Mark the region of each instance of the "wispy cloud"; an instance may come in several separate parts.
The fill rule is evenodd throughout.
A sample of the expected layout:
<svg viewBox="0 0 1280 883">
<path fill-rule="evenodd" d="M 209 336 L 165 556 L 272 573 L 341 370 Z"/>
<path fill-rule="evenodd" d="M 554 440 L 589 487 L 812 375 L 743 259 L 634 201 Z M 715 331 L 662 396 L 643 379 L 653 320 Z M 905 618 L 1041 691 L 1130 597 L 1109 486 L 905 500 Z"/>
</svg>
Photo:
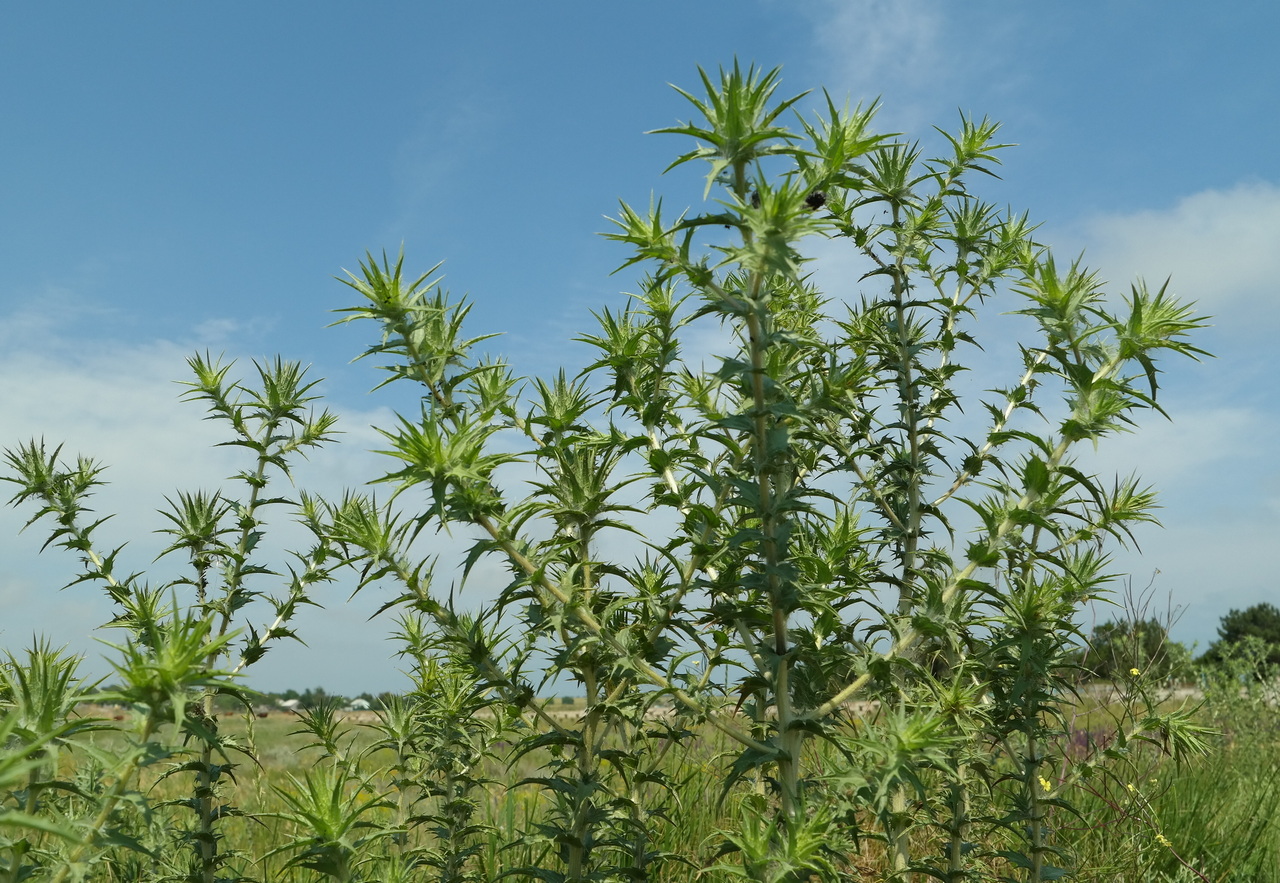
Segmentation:
<svg viewBox="0 0 1280 883">
<path fill-rule="evenodd" d="M 481 85 L 453 76 L 449 89 L 441 89 L 441 94 L 450 96 L 448 103 L 422 110 L 397 142 L 391 171 L 395 186 L 396 212 L 382 230 L 383 238 L 403 237 L 404 231 L 438 219 L 441 196 L 462 174 L 475 154 L 487 152 L 494 145 L 500 122 L 500 111 L 493 106 L 499 101 L 495 96 L 486 93 Z M 430 103 L 425 95 L 422 101 Z"/>
<path fill-rule="evenodd" d="M 817 5 L 815 13 L 815 39 L 818 46 L 830 59 L 833 72 L 850 85 L 864 87 L 878 83 L 894 82 L 911 87 L 918 87 L 930 81 L 940 63 L 940 36 L 943 31 L 944 6 L 935 0 L 836 0 Z"/>
<path fill-rule="evenodd" d="M 986 49 L 1001 45 L 1019 18 L 1014 14 L 983 18 L 981 27 L 969 27 L 973 12 L 938 0 L 829 0 L 804 6 L 812 22 L 815 53 L 813 64 L 818 79 L 837 100 L 849 95 L 855 103 L 884 97 L 877 124 L 882 131 L 900 131 L 914 135 L 927 134 L 930 126 L 947 122 L 957 106 L 967 107 L 981 88 L 998 81 L 1006 84 L 1017 76 L 1001 66 L 1006 53 Z"/>
</svg>

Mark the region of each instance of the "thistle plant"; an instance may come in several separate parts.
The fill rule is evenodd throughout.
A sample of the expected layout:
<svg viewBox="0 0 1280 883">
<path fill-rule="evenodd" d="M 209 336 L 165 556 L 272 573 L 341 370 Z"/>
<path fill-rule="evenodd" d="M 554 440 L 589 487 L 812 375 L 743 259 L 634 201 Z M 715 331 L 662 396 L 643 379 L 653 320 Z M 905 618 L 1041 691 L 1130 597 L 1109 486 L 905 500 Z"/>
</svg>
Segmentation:
<svg viewBox="0 0 1280 883">
<path fill-rule="evenodd" d="M 1024 880 L 1052 879 L 1064 871 L 1045 818 L 1061 800 L 1043 797 L 1082 602 L 1107 590 L 1107 542 L 1130 542 L 1134 525 L 1153 520 L 1154 494 L 1136 479 L 1106 480 L 1079 468 L 1073 454 L 1159 410 L 1157 356 L 1202 354 L 1187 338 L 1204 321 L 1167 291 L 1136 283 L 1118 308 L 1083 263 L 1059 266 L 1026 217 L 1001 211 L 972 192 L 973 179 L 996 172 L 1003 149 L 993 122 L 963 118 L 940 156 L 872 128 L 876 107 L 840 108 L 827 97 L 818 116 L 783 121 L 804 96 L 777 99 L 778 73 L 734 68 L 702 77 L 705 96 L 684 93 L 698 118 L 660 131 L 696 142 L 671 165 L 707 161 L 708 208 L 671 217 L 622 205 L 609 237 L 632 250 L 622 265 L 648 268 L 627 308 L 598 313 L 599 331 L 582 336 L 597 357 L 579 376 L 521 382 L 461 332 L 468 305 L 451 299 L 430 273 L 409 281 L 398 261 L 368 259 L 348 282 L 363 298 L 343 319 L 377 322 L 381 340 L 367 351 L 394 380 L 419 384 L 423 409 L 383 431 L 397 467 L 384 474 L 406 516 L 364 539 L 337 531 L 365 573 L 399 577 L 409 590 L 402 598 L 470 647 L 472 664 L 516 702 L 534 655 L 585 692 L 586 714 L 577 726 L 546 722 L 561 756 L 537 782 L 555 795 L 558 862 L 526 872 L 575 882 L 638 871 L 607 808 L 625 792 L 623 768 L 654 751 L 643 722 L 659 697 L 674 704 L 682 721 L 716 729 L 740 748 L 725 770 L 725 795 L 740 785 L 754 791 L 761 822 L 727 838 L 752 879 L 836 878 L 841 857 L 815 847 L 838 805 L 848 820 L 876 819 L 895 880 L 924 873 L 960 881 L 1002 861 Z M 411 540 L 461 524 L 477 531 L 463 573 L 492 556 L 513 578 L 480 620 L 525 630 L 526 640 L 505 646 L 459 632 L 458 620 L 410 551 Z M 1026 318 L 1020 374 L 976 402 L 962 401 L 956 382 L 990 308 Z M 813 287 L 804 247 L 817 239 L 851 253 L 865 269 L 853 298 L 840 302 Z M 689 351 L 692 332 L 709 322 L 731 337 L 723 353 Z M 851 727 L 846 707 L 857 699 L 878 701 L 886 716 L 871 727 Z M 809 763 L 820 743 L 836 748 L 846 770 L 819 776 Z M 937 857 L 917 852 L 915 831 L 944 831 Z M 633 536 L 634 561 L 601 555 Z M 538 476 L 516 485 L 514 463 Z M 985 836 L 1008 848 L 972 849 Z M 986 425 L 960 420 L 962 403 Z"/>
<path fill-rule="evenodd" d="M 434 646 L 423 638 L 428 633 L 421 622 L 405 616 L 401 621 L 406 654 L 415 661 L 410 673 L 415 687 L 405 698 L 392 700 L 373 727 L 388 738 L 373 743 L 369 749 L 393 749 L 396 755 L 393 767 L 399 827 L 423 826 L 430 834 L 433 845 L 414 856 L 420 865 L 432 869 L 433 878 L 445 883 L 468 883 L 492 878 L 476 861 L 491 830 L 482 821 L 481 806 L 489 791 L 485 764 L 496 751 L 494 745 L 506 729 L 503 705 L 479 683 L 471 666 L 461 663 L 454 648 Z"/>
<path fill-rule="evenodd" d="M 102 467 L 32 441 L 6 453 L 17 496 L 53 522 L 49 540 L 80 557 L 78 581 L 99 585 L 116 605 L 118 689 L 105 695 L 135 708 L 133 735 L 111 755 L 79 815 L 40 802 L 54 775 L 44 760 L 70 732 L 71 681 L 53 656 L 8 662 L 0 780 L 33 784 L 0 810 L 0 825 L 35 834 L 4 842 L 10 879 L 80 876 L 95 858 L 132 852 L 153 861 L 151 876 L 212 880 L 251 872 L 221 828 L 237 747 L 212 716 L 214 695 L 244 696 L 239 675 L 282 638 L 315 585 L 350 567 L 358 590 L 387 583 L 415 688 L 386 707 L 366 750 L 332 707 L 313 710 L 299 724 L 327 758 L 280 788 L 261 817 L 287 826 L 263 857 L 335 879 L 535 879 L 568 883 L 701 877 L 786 882 L 859 879 L 872 866 L 891 880 L 1058 880 L 1073 862 L 1053 817 L 1071 809 L 1072 786 L 1101 768 L 1066 755 L 1082 606 L 1114 582 L 1108 549 L 1154 519 L 1155 493 L 1138 479 L 1095 476 L 1075 456 L 1157 413 L 1161 357 L 1202 355 L 1189 338 L 1205 321 L 1163 286 L 1113 297 L 1082 261 L 1059 264 L 1027 218 L 982 201 L 975 185 L 1000 166 L 997 124 L 964 116 L 935 151 L 874 128 L 876 108 L 777 97 L 779 74 L 735 65 L 682 94 L 695 118 L 657 131 L 693 141 L 671 164 L 708 163 L 702 202 L 678 215 L 621 204 L 608 235 L 640 275 L 626 305 L 602 308 L 578 340 L 589 354 L 584 370 L 525 380 L 464 331 L 469 309 L 429 272 L 406 276 L 403 257 L 369 256 L 344 280 L 358 299 L 339 320 L 374 324 L 368 356 L 392 383 L 413 385 L 421 404 L 381 431 L 390 466 L 370 482 L 390 490 L 290 500 L 270 489 L 297 456 L 329 439 L 335 418 L 310 410 L 315 388 L 291 362 L 260 364 L 254 386 L 229 381 L 229 366 L 196 356 L 187 397 L 204 403 L 250 460 L 224 490 L 179 492 L 166 512 L 167 556 L 182 556 L 186 570 L 154 585 L 117 569 L 122 549 L 100 549 L 88 502 Z M 1144 699 L 1116 732 L 1104 759 L 1121 763 L 1139 742 L 1181 759 L 1204 749 L 1205 730 L 1185 709 L 1166 714 Z M 1012 377 L 981 394 L 961 383 L 994 312 L 1014 315 L 1023 330 Z M 285 571 L 261 557 L 268 513 L 287 503 L 316 539 Z M 188 848 L 185 864 L 134 837 L 162 812 L 186 814 L 171 844 Z M 145 770 L 190 778 L 190 796 L 154 807 L 139 787 Z M 861 270 L 840 292 L 817 288 L 815 255 L 842 254 Z M 522 763 L 502 810 L 486 817 L 487 768 Z M 694 763 L 719 765 L 717 793 L 689 793 L 680 776 Z M 554 715 L 537 695 L 570 683 L 583 700 L 575 715 Z M 707 844 L 671 846 L 711 812 L 720 830 Z M 471 543 L 454 569 L 432 544 L 441 533 Z M 473 602 L 474 582 L 497 571 L 502 582 Z M 28 734 L 20 703 L 48 708 Z M 48 702 L 19 699 L 25 684 L 43 683 Z M 255 629 L 248 614 L 265 601 L 274 619 Z"/>
<path fill-rule="evenodd" d="M 335 418 L 330 412 L 310 412 L 314 386 L 299 365 L 281 360 L 257 366 L 257 388 L 228 379 L 231 367 L 198 355 L 188 361 L 195 379 L 187 383 L 189 399 L 206 402 L 212 415 L 229 426 L 230 444 L 253 452 L 249 467 L 229 479 L 245 491 L 239 498 L 226 491 L 179 491 L 163 512 L 169 544 L 159 556 L 182 555 L 188 570 L 153 586 L 140 573 L 124 574 L 116 568 L 124 547 L 101 549 L 95 534 L 107 518 L 94 519 L 89 503 L 94 488 L 102 484 L 102 466 L 82 456 L 72 466 L 42 442 L 32 441 L 5 452 L 10 481 L 19 487 L 11 502 L 38 506 L 27 527 L 48 517 L 55 524 L 47 541 L 77 554 L 82 568 L 71 584 L 94 583 L 106 592 L 117 610 L 111 625 L 127 635 L 112 663 L 122 687 L 93 697 L 130 705 L 142 721 L 132 748 L 126 753 L 109 792 L 99 797 L 100 811 L 56 874 L 80 873 L 79 865 L 94 848 L 119 801 L 137 785 L 133 778 L 144 768 L 171 762 L 170 773 L 191 776 L 190 797 L 176 803 L 191 812 L 191 824 L 174 835 L 189 848 L 192 878 L 212 883 L 235 853 L 222 847 L 217 823 L 238 810 L 219 801 L 235 767 L 231 754 L 245 749 L 219 732 L 213 704 L 216 694 L 230 695 L 248 706 L 248 699 L 236 679 L 242 670 L 263 656 L 271 642 L 295 636 L 288 626 L 300 605 L 311 603 L 311 586 L 329 578 L 329 553 L 322 544 L 297 556 L 298 564 L 282 579 L 255 555 L 264 536 L 267 510 L 290 501 L 266 491 L 273 480 L 289 477 L 289 461 L 330 438 Z M 261 632 L 245 620 L 248 606 L 260 597 L 274 609 L 274 620 Z M 48 666 L 34 656 L 29 666 L 12 665 L 15 682 L 39 680 Z M 167 723 L 174 733 L 159 750 L 150 740 Z M 274 597 L 260 588 L 268 578 L 281 581 L 284 590 Z M 193 753 L 178 742 L 178 736 L 197 745 Z M 46 720 L 43 732 L 56 732 Z"/>
</svg>

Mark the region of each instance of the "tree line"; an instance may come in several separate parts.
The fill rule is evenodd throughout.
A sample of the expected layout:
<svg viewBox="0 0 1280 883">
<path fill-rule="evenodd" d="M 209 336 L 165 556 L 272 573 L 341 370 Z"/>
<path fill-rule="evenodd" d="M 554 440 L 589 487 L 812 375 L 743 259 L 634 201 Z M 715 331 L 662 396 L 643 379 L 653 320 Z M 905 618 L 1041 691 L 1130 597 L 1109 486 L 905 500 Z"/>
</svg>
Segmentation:
<svg viewBox="0 0 1280 883">
<path fill-rule="evenodd" d="M 1137 671 L 1145 676 L 1175 680 L 1189 680 L 1199 666 L 1219 666 L 1232 660 L 1242 660 L 1260 676 L 1268 676 L 1280 666 L 1280 609 L 1269 603 L 1259 603 L 1244 609 L 1232 609 L 1222 617 L 1217 630 L 1218 637 L 1199 658 L 1194 655 L 1194 648 L 1169 638 L 1170 619 L 1139 615 L 1111 620 L 1094 627 L 1088 642 L 1080 651 L 1078 661 L 1082 679 L 1122 680 Z"/>
</svg>

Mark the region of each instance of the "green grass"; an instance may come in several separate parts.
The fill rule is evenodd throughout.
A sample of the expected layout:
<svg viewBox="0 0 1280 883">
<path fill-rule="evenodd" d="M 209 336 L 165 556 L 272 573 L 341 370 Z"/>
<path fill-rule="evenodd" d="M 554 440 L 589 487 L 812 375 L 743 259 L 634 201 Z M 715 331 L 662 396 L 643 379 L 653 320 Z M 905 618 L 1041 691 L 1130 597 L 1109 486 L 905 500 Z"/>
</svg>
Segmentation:
<svg viewBox="0 0 1280 883">
<path fill-rule="evenodd" d="M 1241 701 L 1207 706 L 1203 717 L 1224 732 L 1210 755 L 1178 765 L 1150 745 L 1135 742 L 1115 759 L 1098 761 L 1095 772 L 1061 794 L 1081 815 L 1058 811 L 1055 841 L 1077 857 L 1078 880 L 1123 883 L 1206 880 L 1272 883 L 1280 877 L 1280 714 L 1266 705 Z M 242 855 L 232 865 L 260 879 L 305 881 L 319 878 L 311 870 L 285 868 L 286 856 L 258 860 L 288 838 L 306 834 L 273 815 L 287 808 L 276 789 L 331 761 L 321 749 L 305 747 L 312 740 L 292 713 L 275 713 L 265 718 L 219 717 L 219 731 L 250 750 L 253 756 L 233 756 L 235 783 L 222 787 L 222 798 L 246 814 L 222 823 L 223 840 Z M 697 734 L 692 752 L 673 752 L 663 770 L 675 785 L 669 797 L 676 823 L 658 827 L 657 850 L 685 856 L 704 868 L 713 862 L 722 842 L 715 833 L 733 824 L 739 803 L 752 792 L 749 783 L 730 791 L 722 804 L 725 747 L 710 731 Z M 476 863 L 492 871 L 534 863 L 546 845 L 528 841 L 524 834 L 540 825 L 551 803 L 536 787 L 515 783 L 538 772 L 551 756 L 537 750 L 512 763 L 501 746 L 484 768 L 488 783 L 479 799 L 479 822 L 487 828 Z M 392 758 L 383 750 L 364 757 L 358 769 L 366 781 L 348 783 L 352 793 L 391 788 L 382 771 Z M 150 777 L 141 788 L 153 805 L 184 796 L 190 785 L 183 777 Z M 865 841 L 863 854 L 849 858 L 850 879 L 877 879 L 883 870 L 879 845 Z M 98 866 L 88 879 L 125 880 L 141 872 L 136 860 Z M 375 738 L 371 730 L 353 721 L 343 742 L 356 754 Z M 1108 707 L 1082 707 L 1075 724 L 1099 728 L 1111 721 Z M 694 872 L 687 864 L 670 863 L 653 880 L 688 881 Z M 66 775 L 84 774 L 84 752 L 62 753 Z M 118 738 L 107 732 L 92 736 L 97 745 L 107 748 Z M 429 845 L 431 836 L 419 829 L 409 842 Z M 577 705 L 555 701 L 552 708 L 577 711 Z M 388 824 L 389 812 L 380 810 L 370 818 Z M 731 879 L 716 873 L 705 873 L 699 880 Z M 990 863 L 992 874 L 1000 870 L 1000 862 Z"/>
<path fill-rule="evenodd" d="M 1273 883 L 1280 878 L 1280 711 L 1260 699 L 1260 689 L 1235 685 L 1211 693 L 1199 712 L 1202 720 L 1219 732 L 1208 755 L 1180 764 L 1164 756 L 1151 744 L 1133 743 L 1125 749 L 1121 762 L 1101 765 L 1093 777 L 1081 783 L 1070 797 L 1083 818 L 1062 821 L 1064 838 L 1071 842 L 1079 860 L 1080 879 L 1126 883 L 1201 881 L 1244 883 Z"/>
</svg>

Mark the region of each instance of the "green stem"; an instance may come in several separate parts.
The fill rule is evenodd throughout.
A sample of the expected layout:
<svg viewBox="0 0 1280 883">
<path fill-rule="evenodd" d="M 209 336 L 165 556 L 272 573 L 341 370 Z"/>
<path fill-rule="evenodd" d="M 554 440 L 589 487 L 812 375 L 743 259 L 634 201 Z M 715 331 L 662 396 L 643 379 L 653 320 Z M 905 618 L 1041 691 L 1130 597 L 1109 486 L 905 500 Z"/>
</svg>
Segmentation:
<svg viewBox="0 0 1280 883">
<path fill-rule="evenodd" d="M 648 683 L 668 691 L 674 699 L 690 710 L 705 717 L 712 726 L 741 745 L 758 750 L 767 750 L 767 745 L 753 738 L 721 716 L 714 713 L 686 691 L 674 686 L 668 678 L 642 658 L 633 657 L 611 632 L 607 632 L 590 610 L 575 609 L 575 616 L 591 635 L 603 641 L 614 651 L 633 660 L 637 670 Z M 486 516 L 478 515 L 474 522 L 489 534 L 513 563 L 527 575 L 538 580 L 538 586 L 546 591 L 561 604 L 568 604 L 568 596 L 547 578 L 544 571 L 520 551 L 512 537 Z"/>
<path fill-rule="evenodd" d="M 1025 786 L 1028 790 L 1030 811 L 1028 822 L 1028 838 L 1030 842 L 1030 865 L 1027 870 L 1027 878 L 1030 883 L 1039 883 L 1043 878 L 1043 862 L 1046 849 L 1044 841 L 1044 806 L 1039 792 L 1038 771 L 1040 763 L 1035 728 L 1036 724 L 1034 716 L 1027 721 L 1027 752 L 1024 762 L 1024 774 Z"/>
<path fill-rule="evenodd" d="M 763 555 L 773 632 L 774 671 L 759 672 L 771 686 L 776 709 L 780 751 L 776 762 L 783 814 L 789 823 L 797 821 L 799 814 L 800 753 L 805 733 L 794 726 L 796 716 L 791 696 L 789 646 L 789 617 L 784 605 L 783 586 L 778 576 L 781 556 L 779 533 L 781 526 L 774 499 L 786 494 L 786 489 L 774 485 L 788 480 L 773 464 L 769 444 L 770 431 L 776 422 L 769 412 L 765 385 L 767 340 L 772 330 L 763 288 L 765 276 L 758 270 L 752 273 L 744 311 L 751 370 L 751 389 L 753 412 L 753 448 Z M 747 193 L 746 164 L 738 161 L 734 166 L 734 189 L 739 199 L 745 200 Z M 750 228 L 742 226 L 743 244 L 749 247 L 754 239 Z"/>
<path fill-rule="evenodd" d="M 890 856 L 890 878 L 896 881 L 911 879 L 910 866 L 911 857 L 908 833 L 910 828 L 909 800 L 906 786 L 900 785 L 894 791 L 891 798 L 888 829 L 886 834 Z"/>
<path fill-rule="evenodd" d="M 250 489 L 249 501 L 241 517 L 240 534 L 224 587 L 224 605 L 216 632 L 209 640 L 219 646 L 206 655 L 205 669 L 210 672 L 216 667 L 219 656 L 226 651 L 220 640 L 230 627 L 234 609 L 233 598 L 242 591 L 244 563 L 249 553 L 250 536 L 257 525 L 256 511 L 260 504 L 260 490 L 264 484 L 269 459 L 265 451 L 259 453 L 254 475 L 248 482 Z M 197 815 L 199 833 L 196 839 L 202 883 L 215 883 L 218 863 L 218 841 L 215 832 L 215 778 L 212 774 L 214 743 L 206 738 L 201 744 L 200 763 L 196 777 L 196 789 L 193 798 Z M 205 688 L 202 698 L 202 708 L 206 724 L 216 732 L 216 718 L 213 691 Z M 262 436 L 269 444 L 279 424 L 273 420 L 264 425 Z M 204 595 L 204 579 L 201 573 L 200 592 Z"/>
<path fill-rule="evenodd" d="M 899 241 L 898 254 L 891 276 L 892 295 L 897 341 L 898 396 L 904 422 L 903 430 L 909 453 L 908 476 L 905 492 L 906 522 L 900 548 L 902 571 L 898 612 L 901 617 L 907 615 L 915 605 L 916 559 L 921 523 L 920 481 L 923 467 L 919 431 L 920 412 L 916 401 L 915 378 L 913 368 L 912 343 L 908 334 L 908 314 L 905 301 L 907 293 L 905 259 L 905 250 Z M 893 227 L 901 229 L 900 210 L 896 203 L 893 208 Z"/>
<path fill-rule="evenodd" d="M 572 823 L 573 836 L 568 851 L 568 880 L 574 883 L 587 880 L 591 867 L 591 839 L 595 806 L 595 796 L 591 788 L 598 775 L 597 743 L 599 724 L 600 685 L 597 676 L 597 663 L 594 650 L 590 650 L 581 657 L 580 674 L 584 683 L 585 703 L 580 744 L 575 756 L 579 790 Z M 581 581 L 579 606 L 590 611 L 594 587 L 591 581 L 591 566 L 589 550 L 590 530 L 589 525 L 579 525 L 578 542 Z"/>
<path fill-rule="evenodd" d="M 995 446 L 994 437 L 1003 430 L 1020 401 L 1016 396 L 1017 390 L 1024 390 L 1029 394 L 1034 385 L 1035 374 L 1048 357 L 1048 351 L 1041 350 L 1021 377 L 1012 394 L 1008 397 L 1004 408 L 988 433 L 988 438 L 975 457 L 975 463 L 982 464 Z M 967 481 L 976 475 L 976 469 L 966 469 L 959 473 L 951 486 L 931 504 L 935 509 L 961 489 Z"/>
<path fill-rule="evenodd" d="M 907 290 L 905 261 L 907 250 L 901 240 L 901 218 L 899 205 L 894 203 L 892 225 L 898 232 L 897 257 L 890 277 L 897 350 L 895 356 L 898 379 L 898 399 L 908 453 L 907 479 L 904 491 L 905 529 L 901 535 L 899 547 L 901 574 L 898 616 L 909 616 L 918 601 L 916 590 L 917 553 L 922 520 L 920 483 L 923 467 L 920 443 L 920 412 L 915 384 L 913 345 L 908 330 L 909 315 L 906 305 Z M 893 794 L 888 835 L 891 858 L 891 871 L 895 880 L 911 881 L 914 875 L 910 872 L 911 858 L 909 835 L 911 824 L 907 786 L 899 785 Z M 899 688 L 905 696 L 905 686 L 899 674 Z M 911 653 L 914 643 L 904 648 L 904 653 Z"/>
</svg>

